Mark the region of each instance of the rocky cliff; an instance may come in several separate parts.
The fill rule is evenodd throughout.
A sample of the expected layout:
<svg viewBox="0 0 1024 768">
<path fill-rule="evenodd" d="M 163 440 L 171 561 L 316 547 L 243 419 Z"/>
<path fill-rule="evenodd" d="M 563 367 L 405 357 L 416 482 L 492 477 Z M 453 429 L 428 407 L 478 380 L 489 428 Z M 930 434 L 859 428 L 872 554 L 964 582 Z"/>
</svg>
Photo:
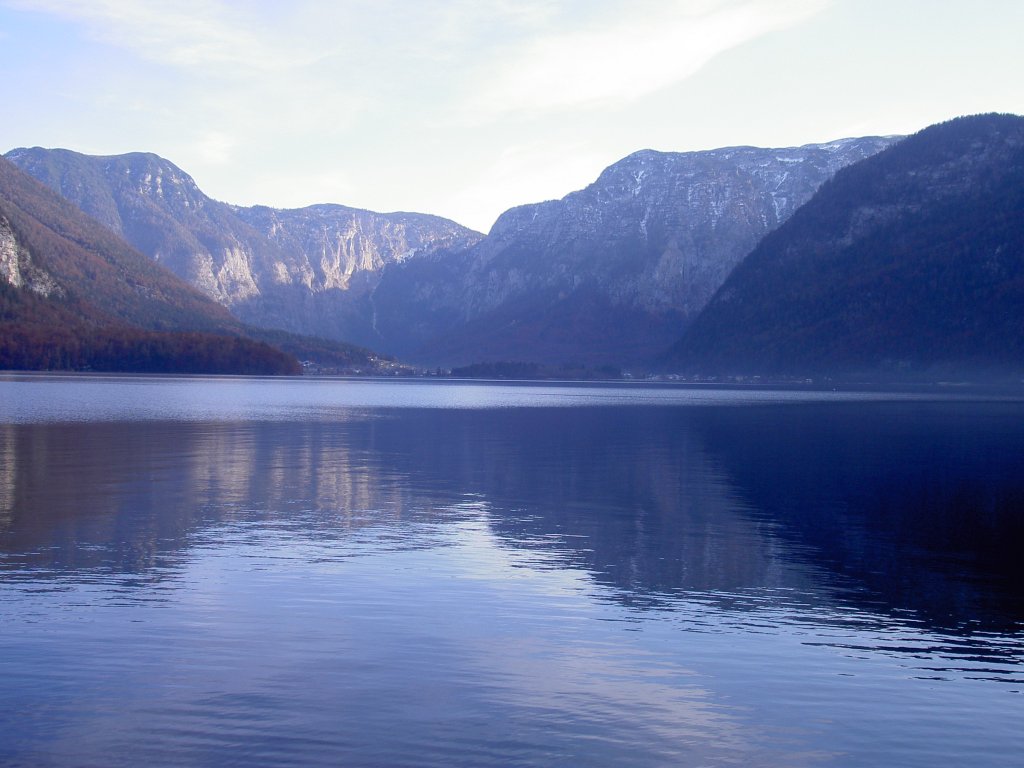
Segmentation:
<svg viewBox="0 0 1024 768">
<path fill-rule="evenodd" d="M 483 236 L 444 218 L 414 213 L 378 213 L 332 204 L 323 204 L 300 209 L 282 210 L 261 206 L 233 209 L 239 219 L 258 233 L 276 255 L 264 261 L 259 293 L 239 298 L 230 305 L 233 311 L 248 322 L 331 338 L 350 340 L 380 349 L 384 341 L 376 329 L 372 294 L 390 267 L 429 256 L 445 249 L 459 251 L 477 242 Z"/>
</svg>

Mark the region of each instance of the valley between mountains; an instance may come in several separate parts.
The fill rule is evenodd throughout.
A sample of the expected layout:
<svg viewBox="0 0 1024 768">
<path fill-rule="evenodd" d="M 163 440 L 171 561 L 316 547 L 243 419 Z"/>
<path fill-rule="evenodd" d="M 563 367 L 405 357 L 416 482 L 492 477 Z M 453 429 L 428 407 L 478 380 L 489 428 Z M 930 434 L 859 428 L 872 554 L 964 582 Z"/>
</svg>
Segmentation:
<svg viewBox="0 0 1024 768">
<path fill-rule="evenodd" d="M 562 370 L 658 369 L 696 375 L 838 375 L 878 371 L 928 376 L 980 365 L 991 372 L 1021 369 L 1024 163 L 1024 119 L 1010 115 L 980 115 L 933 126 L 912 137 L 863 137 L 782 149 L 735 147 L 699 152 L 638 151 L 607 168 L 590 186 L 559 199 L 506 210 L 486 235 L 439 217 L 415 213 L 375 213 L 332 203 L 291 210 L 233 205 L 208 198 L 186 172 L 154 154 L 90 156 L 63 149 L 14 149 L 5 160 L 41 183 L 207 301 L 225 309 L 240 327 L 319 338 L 369 358 L 376 353 L 428 368 L 516 362 Z M 12 290 L 21 290 L 11 245 L 0 256 L 0 275 Z"/>
</svg>

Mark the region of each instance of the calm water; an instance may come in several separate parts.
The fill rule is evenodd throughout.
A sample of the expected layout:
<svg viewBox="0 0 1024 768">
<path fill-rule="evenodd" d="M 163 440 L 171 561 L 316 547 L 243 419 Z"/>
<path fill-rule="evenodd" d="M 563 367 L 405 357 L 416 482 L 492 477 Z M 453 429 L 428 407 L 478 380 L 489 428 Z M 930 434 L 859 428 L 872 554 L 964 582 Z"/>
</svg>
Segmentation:
<svg viewBox="0 0 1024 768">
<path fill-rule="evenodd" d="M 0 377 L 0 766 L 447 765 L 1019 766 L 1024 745 L 1024 402 L 966 396 L 724 391 L 637 387 L 515 386 L 453 383 Z"/>
</svg>

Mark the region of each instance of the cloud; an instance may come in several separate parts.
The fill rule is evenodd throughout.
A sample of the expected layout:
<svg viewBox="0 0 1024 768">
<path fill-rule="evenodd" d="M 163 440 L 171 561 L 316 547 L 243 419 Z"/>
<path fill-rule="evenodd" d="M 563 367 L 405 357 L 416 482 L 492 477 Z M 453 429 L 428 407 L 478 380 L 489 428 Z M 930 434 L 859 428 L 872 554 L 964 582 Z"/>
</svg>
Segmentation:
<svg viewBox="0 0 1024 768">
<path fill-rule="evenodd" d="M 159 152 L 186 168 L 223 199 L 289 205 L 334 199 L 365 207 L 435 210 L 484 228 L 507 206 L 558 196 L 591 182 L 603 166 L 634 149 L 680 139 L 647 129 L 682 110 L 604 112 L 598 125 L 596 107 L 619 107 L 687 78 L 723 51 L 804 20 L 833 0 L 294 0 L 0 0 L 0 6 L 29 13 L 26 26 L 40 37 L 36 49 L 56 30 L 62 67 L 52 78 L 53 108 L 62 115 L 77 107 L 84 118 L 74 123 L 51 119 L 53 143 L 114 153 L 140 147 Z M 736 99 L 758 84 L 759 71 L 735 88 Z M 66 73 L 79 73 L 68 96 Z M 47 77 L 46 61 L 39 60 L 38 79 Z"/>
<path fill-rule="evenodd" d="M 294 52 L 276 51 L 255 22 L 256 14 L 246 14 L 223 3 L 200 0 L 179 0 L 173 3 L 145 2 L 138 0 L 10 0 L 6 4 L 17 9 L 40 12 L 83 24 L 93 38 L 130 50 L 142 58 L 187 69 L 214 68 L 223 73 L 240 66 L 245 71 L 277 69 L 295 61 Z"/>
<path fill-rule="evenodd" d="M 252 140 L 273 141 L 294 136 L 297 142 L 345 126 L 363 101 L 357 77 L 348 73 L 343 61 L 334 70 L 318 65 L 345 44 L 331 33 L 338 25 L 320 24 L 308 14 L 317 4 L 294 7 L 265 2 L 232 3 L 214 0 L 177 0 L 173 3 L 141 0 L 0 0 L 7 7 L 46 15 L 79 27 L 85 36 L 114 50 L 109 59 L 96 59 L 92 100 L 105 102 L 111 110 L 134 111 L 136 124 L 144 122 L 143 112 L 161 123 L 150 132 L 158 135 L 170 121 L 191 147 L 189 155 L 223 165 L 234 155 L 233 147 Z M 115 96 L 101 96 L 107 90 Z"/>
<path fill-rule="evenodd" d="M 319 0 L 293 0 L 285 5 L 274 0 L 248 0 L 244 3 L 227 0 L 178 0 L 172 3 L 155 0 L 0 0 L 0 4 L 21 10 L 37 12 L 81 24 L 92 38 L 128 50 L 143 58 L 188 69 L 212 67 L 223 73 L 223 65 L 242 68 L 245 72 L 293 70 L 331 59 L 340 59 L 357 66 L 404 59 L 458 59 L 463 66 L 471 64 L 470 53 L 479 54 L 478 44 L 490 35 L 503 36 L 550 22 L 554 4 L 549 0 L 358 0 L 330 3 Z"/>
<path fill-rule="evenodd" d="M 233 150 L 237 141 L 232 137 L 222 132 L 215 131 L 202 136 L 197 145 L 197 153 L 206 163 L 221 165 L 228 163 L 231 159 Z"/>
<path fill-rule="evenodd" d="M 540 111 L 628 102 L 688 78 L 721 53 L 765 34 L 792 26 L 825 8 L 826 0 L 752 0 L 728 4 L 688 0 L 680 0 L 674 3 L 628 4 L 624 14 L 587 29 L 556 31 L 529 41 L 491 73 L 472 106 L 488 115 Z"/>
</svg>

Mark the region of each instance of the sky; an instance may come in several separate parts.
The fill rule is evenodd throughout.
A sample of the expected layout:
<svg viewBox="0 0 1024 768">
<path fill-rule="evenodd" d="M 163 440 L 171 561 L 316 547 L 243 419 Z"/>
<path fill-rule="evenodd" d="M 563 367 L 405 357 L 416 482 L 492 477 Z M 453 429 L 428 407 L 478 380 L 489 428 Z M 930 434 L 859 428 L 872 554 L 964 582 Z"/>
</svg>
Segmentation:
<svg viewBox="0 0 1024 768">
<path fill-rule="evenodd" d="M 994 111 L 1024 114 L 1024 2 L 1018 0 L 348 0 L 0 0 L 1 152 L 24 146 L 62 147 L 93 155 L 154 151 L 188 172 L 207 195 L 230 203 L 294 207 L 329 202 L 380 211 L 414 211 L 442 215 L 486 233 L 499 213 L 516 205 L 558 198 L 595 180 L 602 169 L 636 150 L 688 151 L 738 145 L 785 147 L 851 136 L 905 134 L 960 115 Z"/>
</svg>

